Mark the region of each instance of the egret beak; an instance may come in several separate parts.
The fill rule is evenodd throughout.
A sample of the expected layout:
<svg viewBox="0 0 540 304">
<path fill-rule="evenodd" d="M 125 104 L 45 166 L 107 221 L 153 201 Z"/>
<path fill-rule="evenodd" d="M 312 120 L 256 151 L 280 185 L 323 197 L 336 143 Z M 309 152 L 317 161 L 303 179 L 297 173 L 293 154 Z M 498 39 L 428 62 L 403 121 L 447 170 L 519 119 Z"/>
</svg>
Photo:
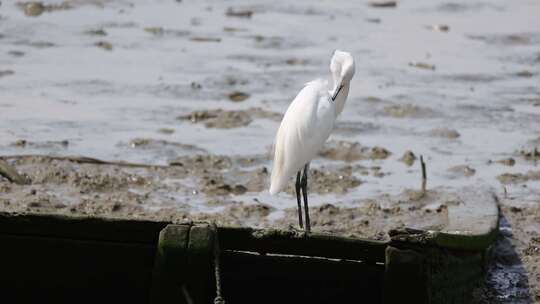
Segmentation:
<svg viewBox="0 0 540 304">
<path fill-rule="evenodd" d="M 343 87 L 343 84 L 340 84 L 340 85 L 336 90 L 332 97 L 332 101 L 335 101 L 336 98 L 339 93 Z"/>
</svg>

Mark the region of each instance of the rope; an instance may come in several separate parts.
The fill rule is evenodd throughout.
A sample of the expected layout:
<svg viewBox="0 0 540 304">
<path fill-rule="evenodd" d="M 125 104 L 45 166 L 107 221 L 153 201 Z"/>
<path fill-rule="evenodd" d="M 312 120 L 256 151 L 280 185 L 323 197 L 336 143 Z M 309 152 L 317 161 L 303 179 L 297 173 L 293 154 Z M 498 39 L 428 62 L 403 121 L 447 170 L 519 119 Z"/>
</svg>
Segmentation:
<svg viewBox="0 0 540 304">
<path fill-rule="evenodd" d="M 214 268 L 215 272 L 216 292 L 216 296 L 214 300 L 214 304 L 225 304 L 225 300 L 223 299 L 221 291 L 222 291 L 221 286 L 221 276 L 219 258 L 220 251 L 219 246 L 218 231 L 217 226 L 214 221 L 211 225 L 214 231 Z"/>
</svg>

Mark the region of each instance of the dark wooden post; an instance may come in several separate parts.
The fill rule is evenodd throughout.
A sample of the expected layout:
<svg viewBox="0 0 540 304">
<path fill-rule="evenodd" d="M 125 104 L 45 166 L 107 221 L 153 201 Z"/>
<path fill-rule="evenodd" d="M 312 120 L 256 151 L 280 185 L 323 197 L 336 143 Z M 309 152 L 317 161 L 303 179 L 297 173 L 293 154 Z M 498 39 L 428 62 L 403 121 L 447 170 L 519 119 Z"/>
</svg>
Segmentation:
<svg viewBox="0 0 540 304">
<path fill-rule="evenodd" d="M 389 245 L 386 249 L 386 253 L 384 289 L 384 304 L 405 303 L 416 303 L 418 304 L 429 303 L 428 288 L 428 279 L 426 276 L 424 256 L 416 250 L 410 249 L 400 249 Z"/>
<path fill-rule="evenodd" d="M 159 242 L 157 248 L 155 262 L 153 271 L 152 290 L 152 303 L 182 303 L 189 304 L 182 293 L 182 285 L 185 280 L 181 275 L 184 275 L 187 267 L 187 247 L 189 239 L 189 235 L 190 225 L 175 225 L 169 224 L 159 233 Z"/>
<path fill-rule="evenodd" d="M 178 225 L 170 224 L 160 232 L 153 273 L 152 303 L 182 303 L 189 304 L 208 303 L 211 297 L 212 269 L 213 230 L 206 224 L 193 225 Z"/>
</svg>

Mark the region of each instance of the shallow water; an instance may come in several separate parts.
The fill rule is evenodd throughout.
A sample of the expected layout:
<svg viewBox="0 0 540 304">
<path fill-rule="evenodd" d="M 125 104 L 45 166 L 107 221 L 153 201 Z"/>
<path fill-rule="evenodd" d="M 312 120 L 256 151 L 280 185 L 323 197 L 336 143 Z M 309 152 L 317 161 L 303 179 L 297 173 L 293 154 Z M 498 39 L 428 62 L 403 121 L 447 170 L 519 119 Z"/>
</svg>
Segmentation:
<svg viewBox="0 0 540 304">
<path fill-rule="evenodd" d="M 213 154 L 236 155 L 268 155 L 279 120 L 254 117 L 247 126 L 228 129 L 207 128 L 202 124 L 176 118 L 196 110 L 221 108 L 227 110 L 259 107 L 266 111 L 282 113 L 304 83 L 316 77 L 328 77 L 328 62 L 333 49 L 340 48 L 354 53 L 357 67 L 346 108 L 331 139 L 357 141 L 366 146 L 382 146 L 393 153 L 387 160 L 357 160 L 363 166 L 381 166 L 384 177 L 355 175 L 365 183 L 343 195 L 332 194 L 313 197 L 313 205 L 336 200 L 346 204 L 361 198 L 384 193 L 399 193 L 405 188 L 418 188 L 420 183 L 419 162 L 409 168 L 398 160 L 407 149 L 427 159 L 428 187 L 444 186 L 456 187 L 474 183 L 488 184 L 503 191 L 495 176 L 507 172 L 524 172 L 535 168 L 533 163 L 515 155 L 517 150 L 533 148 L 540 133 L 540 3 L 536 1 L 499 1 L 481 2 L 459 1 L 405 1 L 390 9 L 372 8 L 365 2 L 334 1 L 330 2 L 296 1 L 293 5 L 288 2 L 216 1 L 181 2 L 171 1 L 70 1 L 72 9 L 47 11 L 36 17 L 28 17 L 12 1 L 4 1 L 0 9 L 0 70 L 13 72 L 0 77 L 0 155 L 34 153 L 68 155 L 77 154 L 105 159 L 164 164 L 178 156 L 193 153 L 190 149 L 164 145 L 146 149 L 133 148 L 130 141 L 136 138 L 149 138 L 190 145 Z M 273 198 L 265 193 L 246 193 L 240 199 L 250 201 L 255 198 L 282 209 L 284 196 Z M 475 169 L 475 174 L 467 178 L 447 170 L 460 164 Z M 226 16 L 228 7 L 253 11 L 251 18 Z M 230 102 L 228 94 L 235 91 L 247 92 L 251 96 L 243 102 Z M 441 128 L 456 130 L 460 136 L 454 139 L 442 137 L 435 130 Z M 343 163 L 320 158 L 312 161 L 312 167 L 341 165 Z M 511 194 L 531 195 L 531 187 L 507 186 Z M 517 165 L 511 167 L 487 162 L 514 156 Z M 436 31 L 427 27 L 440 24 L 449 25 L 449 32 Z M 434 65 L 434 70 L 411 66 L 412 61 Z M 95 46 L 100 41 L 111 42 L 112 50 Z M 32 143 L 22 147 L 13 144 L 20 138 Z M 87 33 L 101 29 L 105 36 Z M 67 140 L 69 145 L 49 143 Z"/>
</svg>

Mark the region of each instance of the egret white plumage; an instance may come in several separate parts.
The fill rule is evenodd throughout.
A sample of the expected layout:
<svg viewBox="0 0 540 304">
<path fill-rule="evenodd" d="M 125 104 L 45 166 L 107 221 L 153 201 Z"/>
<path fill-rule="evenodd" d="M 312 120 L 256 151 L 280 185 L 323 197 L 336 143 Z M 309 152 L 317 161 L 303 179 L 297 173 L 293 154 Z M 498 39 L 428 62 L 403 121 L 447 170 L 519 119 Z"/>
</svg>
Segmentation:
<svg viewBox="0 0 540 304">
<path fill-rule="evenodd" d="M 300 228 L 304 228 L 302 216 L 301 193 L 304 201 L 305 221 L 305 231 L 310 232 L 309 209 L 307 195 L 307 180 L 310 161 L 315 157 L 330 135 L 337 117 L 343 110 L 348 94 L 350 86 L 350 82 L 354 75 L 355 65 L 352 55 L 347 52 L 336 50 L 331 58 L 330 69 L 333 79 L 332 87 L 328 87 L 328 81 L 319 79 L 308 82 L 291 103 L 286 111 L 275 138 L 273 167 L 271 177 L 270 194 L 276 194 L 283 189 L 292 176 L 296 173 L 296 189 L 299 224 Z"/>
</svg>

